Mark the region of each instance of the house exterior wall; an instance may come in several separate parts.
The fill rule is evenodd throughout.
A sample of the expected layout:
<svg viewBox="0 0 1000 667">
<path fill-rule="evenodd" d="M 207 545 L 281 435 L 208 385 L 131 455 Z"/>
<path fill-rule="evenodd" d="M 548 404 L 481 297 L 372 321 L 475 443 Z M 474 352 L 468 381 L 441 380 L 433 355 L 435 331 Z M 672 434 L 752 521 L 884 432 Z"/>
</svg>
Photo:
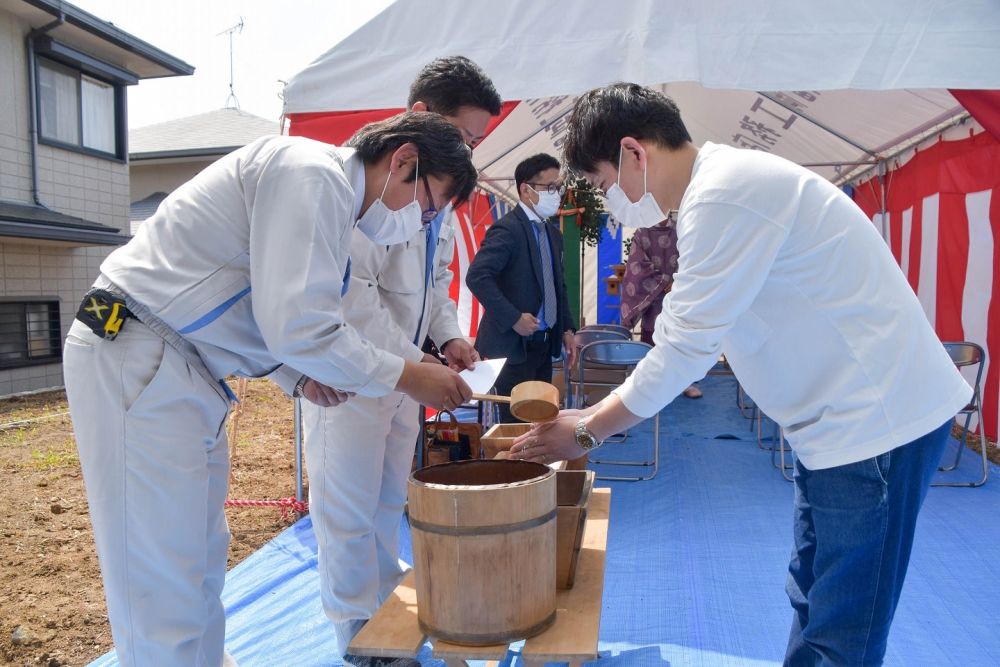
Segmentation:
<svg viewBox="0 0 1000 667">
<path fill-rule="evenodd" d="M 110 247 L 82 247 L 0 238 L 0 298 L 58 298 L 63 338 L 72 322 L 79 300 L 98 275 L 100 262 L 114 249 Z M 129 205 L 129 176 L 127 163 L 98 158 L 48 146 L 38 146 L 39 196 L 41 203 L 52 210 L 124 230 L 128 229 Z M 30 105 L 28 83 L 26 37 L 31 27 L 18 17 L 0 9 L 0 200 L 31 205 Z M 0 396 L 63 385 L 61 364 L 46 364 L 14 369 L 0 369 Z"/>
<path fill-rule="evenodd" d="M 194 159 L 173 163 L 164 163 L 144 164 L 140 162 L 132 162 L 130 166 L 130 181 L 131 201 L 139 201 L 157 192 L 169 193 L 192 178 L 218 158 Z"/>
</svg>

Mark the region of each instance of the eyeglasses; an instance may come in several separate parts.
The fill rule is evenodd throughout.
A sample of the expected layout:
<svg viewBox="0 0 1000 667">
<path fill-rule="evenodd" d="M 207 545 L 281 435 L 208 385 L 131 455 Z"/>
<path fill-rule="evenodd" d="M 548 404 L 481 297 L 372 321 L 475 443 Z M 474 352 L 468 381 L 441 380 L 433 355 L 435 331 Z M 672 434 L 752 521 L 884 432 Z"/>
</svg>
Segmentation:
<svg viewBox="0 0 1000 667">
<path fill-rule="evenodd" d="M 424 224 L 432 222 L 438 215 L 438 210 L 434 204 L 433 199 L 426 176 L 421 176 L 428 202 L 429 208 L 422 211 L 421 219 Z"/>
<path fill-rule="evenodd" d="M 554 183 L 550 184 L 540 183 L 535 183 L 527 182 L 528 185 L 537 192 L 545 191 L 551 194 L 557 194 L 561 196 L 565 194 L 566 191 L 566 187 L 565 183 Z"/>
</svg>

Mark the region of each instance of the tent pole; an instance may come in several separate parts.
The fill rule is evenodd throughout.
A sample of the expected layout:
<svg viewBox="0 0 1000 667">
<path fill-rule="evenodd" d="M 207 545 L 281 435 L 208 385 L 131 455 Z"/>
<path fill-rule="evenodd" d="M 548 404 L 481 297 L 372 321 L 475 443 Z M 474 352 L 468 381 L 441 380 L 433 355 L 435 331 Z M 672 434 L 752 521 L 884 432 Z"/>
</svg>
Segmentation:
<svg viewBox="0 0 1000 667">
<path fill-rule="evenodd" d="M 882 161 L 887 163 L 921 144 L 936 134 L 940 134 L 952 128 L 963 124 L 971 118 L 967 111 L 929 129 L 918 135 L 911 135 L 912 140 L 893 151 L 878 158 L 879 165 Z M 857 173 L 842 176 L 834 184 L 839 185 L 849 181 L 862 180 L 872 169 L 866 169 Z"/>
<path fill-rule="evenodd" d="M 472 228 L 474 229 L 479 226 L 486 217 L 489 216 L 493 217 L 493 212 L 498 208 L 498 204 L 495 200 L 494 203 L 487 209 L 485 213 L 476 220 L 472 222 Z"/>
<path fill-rule="evenodd" d="M 304 501 L 303 464 L 303 449 L 302 424 L 301 399 L 295 398 L 293 402 L 294 406 L 294 446 L 296 490 L 295 499 L 300 503 Z"/>
<path fill-rule="evenodd" d="M 570 107 L 547 122 L 515 144 L 486 164 L 478 168 L 479 171 L 483 171 L 502 159 L 522 145 L 535 136 L 545 130 L 557 121 L 572 111 L 572 107 Z"/>
<path fill-rule="evenodd" d="M 887 194 L 886 187 L 886 160 L 880 160 L 878 163 L 878 172 L 880 188 L 880 216 L 881 234 L 884 240 L 887 240 L 887 205 L 886 198 Z"/>
<path fill-rule="evenodd" d="M 857 149 L 874 158 L 879 159 L 877 153 L 857 143 L 849 138 L 817 120 L 790 106 L 783 103 L 767 93 L 758 91 L 759 96 L 760 95 L 800 117 Z"/>
<path fill-rule="evenodd" d="M 585 248 L 586 244 L 581 236 L 580 245 L 580 268 L 579 291 L 579 328 L 583 328 L 586 322 L 584 309 L 585 283 Z"/>
<path fill-rule="evenodd" d="M 801 163 L 799 166 L 810 168 L 813 167 L 827 167 L 850 166 L 855 166 L 878 165 L 878 160 L 871 160 L 869 161 L 861 161 L 847 162 L 841 161 Z"/>
</svg>

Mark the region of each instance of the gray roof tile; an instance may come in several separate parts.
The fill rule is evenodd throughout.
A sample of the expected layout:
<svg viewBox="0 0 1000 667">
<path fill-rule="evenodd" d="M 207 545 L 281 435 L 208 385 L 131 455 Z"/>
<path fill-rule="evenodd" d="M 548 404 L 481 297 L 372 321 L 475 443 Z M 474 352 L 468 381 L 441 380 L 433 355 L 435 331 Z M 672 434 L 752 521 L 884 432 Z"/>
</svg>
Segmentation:
<svg viewBox="0 0 1000 667">
<path fill-rule="evenodd" d="M 129 236 L 121 233 L 117 228 L 62 213 L 38 206 L 8 201 L 0 201 L 0 236 L 75 242 L 84 245 L 120 245 L 128 241 Z"/>
<path fill-rule="evenodd" d="M 278 134 L 280 124 L 240 110 L 227 108 L 129 130 L 129 157 L 142 159 L 143 155 L 198 151 L 211 152 L 216 148 L 221 155 L 235 148 L 243 146 L 262 136 Z"/>
<path fill-rule="evenodd" d="M 163 192 L 156 192 L 139 201 L 132 202 L 130 206 L 130 221 L 144 221 L 154 214 L 162 201 L 169 195 Z"/>
</svg>

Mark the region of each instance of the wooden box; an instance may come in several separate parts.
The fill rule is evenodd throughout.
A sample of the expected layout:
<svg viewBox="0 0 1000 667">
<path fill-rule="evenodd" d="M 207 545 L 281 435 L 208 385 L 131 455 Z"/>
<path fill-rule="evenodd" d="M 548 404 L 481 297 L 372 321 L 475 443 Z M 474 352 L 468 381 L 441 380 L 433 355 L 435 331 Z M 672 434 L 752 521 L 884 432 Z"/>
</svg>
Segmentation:
<svg viewBox="0 0 1000 667">
<path fill-rule="evenodd" d="M 620 285 L 623 279 L 615 275 L 611 275 L 603 279 L 606 284 L 606 294 L 613 296 L 616 296 L 620 294 Z"/>
<path fill-rule="evenodd" d="M 556 473 L 557 507 L 556 557 L 556 584 L 558 589 L 568 589 L 573 587 L 590 497 L 592 492 L 595 473 L 589 470 L 561 470 Z"/>
<path fill-rule="evenodd" d="M 528 432 L 532 425 L 528 423 L 504 423 L 493 425 L 480 439 L 484 459 L 493 459 L 500 451 L 507 451 L 511 448 L 516 437 Z"/>
</svg>

